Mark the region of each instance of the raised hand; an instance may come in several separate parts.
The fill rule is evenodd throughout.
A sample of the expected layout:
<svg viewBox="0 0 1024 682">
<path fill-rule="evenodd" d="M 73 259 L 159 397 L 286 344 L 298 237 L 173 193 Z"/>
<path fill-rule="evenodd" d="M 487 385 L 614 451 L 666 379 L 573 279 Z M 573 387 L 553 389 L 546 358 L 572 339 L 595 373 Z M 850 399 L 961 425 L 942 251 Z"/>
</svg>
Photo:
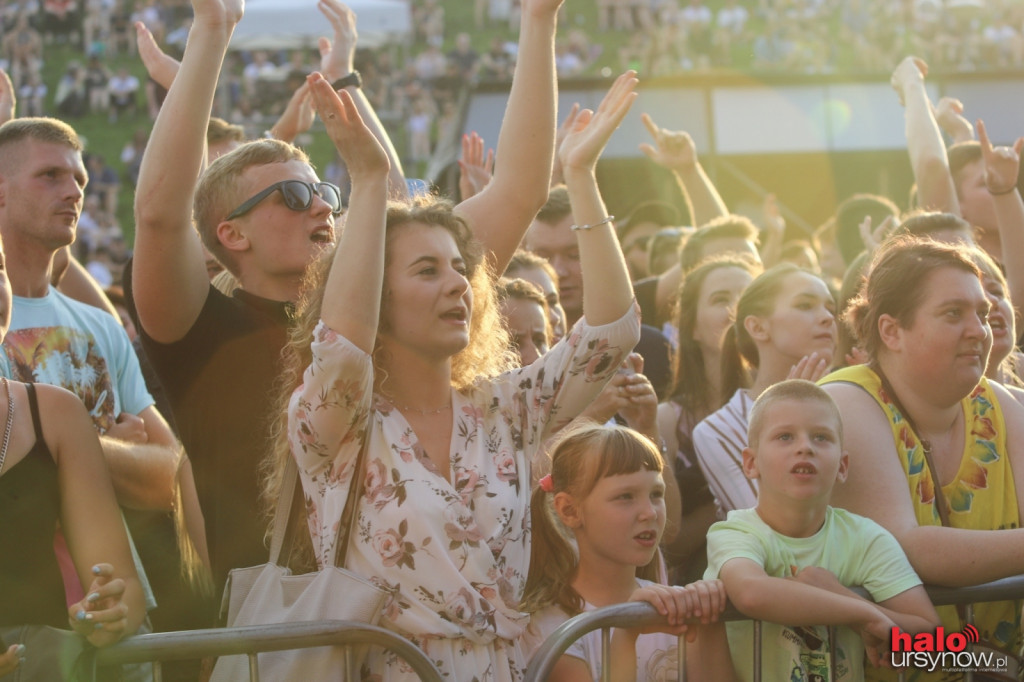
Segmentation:
<svg viewBox="0 0 1024 682">
<path fill-rule="evenodd" d="M 580 109 L 580 104 L 577 102 L 572 105 L 569 113 L 562 122 L 556 131 L 555 146 L 556 153 L 554 157 L 553 163 L 551 185 L 554 186 L 563 182 L 563 176 L 561 162 L 558 156 L 557 152 L 565 138 L 573 128 Z"/>
<path fill-rule="evenodd" d="M 169 90 L 180 67 L 180 62 L 166 54 L 157 44 L 154 37 L 142 21 L 138 21 L 134 24 L 136 31 L 136 36 L 139 55 L 150 77 L 164 89 Z"/>
<path fill-rule="evenodd" d="M 126 584 L 122 578 L 113 578 L 114 570 L 110 564 L 98 564 L 92 568 L 94 578 L 86 593 L 86 597 L 79 602 L 69 606 L 69 622 L 72 629 L 83 636 L 96 647 L 108 646 L 117 642 L 126 634 L 128 607 L 123 601 Z"/>
<path fill-rule="evenodd" d="M 1024 137 L 1017 139 L 1012 147 L 1006 146 L 993 147 L 983 121 L 979 119 L 976 123 L 978 138 L 981 147 L 985 181 L 986 187 L 991 195 L 1009 194 L 1016 188 L 1018 177 L 1021 152 L 1024 147 Z"/>
<path fill-rule="evenodd" d="M 670 131 L 658 126 L 648 114 L 644 113 L 642 117 L 643 123 L 654 141 L 654 145 L 644 143 L 639 146 L 640 150 L 655 163 L 670 170 L 681 171 L 694 167 L 698 161 L 695 145 L 690 135 L 683 131 Z"/>
<path fill-rule="evenodd" d="M 773 234 L 781 236 L 785 231 L 786 225 L 785 220 L 778 205 L 776 195 L 772 193 L 765 194 L 762 210 L 764 223 L 764 227 Z"/>
<path fill-rule="evenodd" d="M 635 88 L 638 82 L 635 71 L 628 71 L 618 77 L 600 104 L 596 112 L 587 109 L 580 111 L 571 130 L 560 145 L 558 152 L 564 171 L 577 170 L 593 171 L 602 152 L 611 136 L 621 123 L 637 95 Z"/>
<path fill-rule="evenodd" d="M 362 174 L 387 173 L 390 167 L 387 155 L 380 143 L 365 124 L 358 112 L 350 94 L 346 91 L 336 92 L 321 73 L 313 73 L 307 79 L 312 93 L 314 105 L 325 125 L 326 130 L 342 157 L 350 174 L 354 178 Z"/>
<path fill-rule="evenodd" d="M 872 230 L 872 218 L 868 214 L 858 227 L 861 238 L 869 255 L 874 253 L 886 238 L 891 230 L 897 226 L 897 221 L 895 216 L 889 215 L 880 223 L 878 227 Z"/>
<path fill-rule="evenodd" d="M 322 36 L 317 42 L 321 56 L 320 69 L 326 79 L 332 82 L 353 72 L 353 64 L 358 35 L 356 27 L 356 14 L 346 5 L 338 0 L 319 0 L 318 8 L 330 22 L 334 32 L 334 42 Z"/>
<path fill-rule="evenodd" d="M 910 56 L 901 61 L 894 71 L 891 77 L 891 84 L 893 88 L 898 94 L 901 105 L 905 105 L 905 95 L 907 88 L 914 84 L 922 84 L 928 72 L 927 64 L 922 59 Z"/>
<path fill-rule="evenodd" d="M 233 28 L 242 18 L 244 11 L 244 0 L 192 0 L 194 19 L 193 26 L 204 24 L 212 26 L 220 26 Z"/>
<path fill-rule="evenodd" d="M 552 17 L 556 15 L 564 0 L 521 0 L 522 14 L 539 17 Z"/>
<path fill-rule="evenodd" d="M 297 136 L 309 130 L 315 118 L 315 114 L 312 104 L 312 98 L 308 82 L 302 84 L 293 94 L 279 119 L 270 130 L 276 139 L 287 142 L 293 142 Z"/>
<path fill-rule="evenodd" d="M 493 148 L 488 150 L 485 158 L 484 152 L 485 142 L 475 131 L 462 137 L 462 154 L 458 162 L 460 173 L 459 187 L 461 200 L 465 200 L 483 190 L 490 181 L 493 175 L 494 152 Z"/>
<path fill-rule="evenodd" d="M 942 97 L 933 108 L 933 114 L 937 123 L 941 129 L 951 136 L 954 143 L 974 139 L 974 129 L 970 122 L 963 116 L 963 103 L 958 99 L 951 97 Z"/>
<path fill-rule="evenodd" d="M 6 72 L 0 68 L 0 126 L 15 118 L 16 97 L 12 81 Z"/>
</svg>

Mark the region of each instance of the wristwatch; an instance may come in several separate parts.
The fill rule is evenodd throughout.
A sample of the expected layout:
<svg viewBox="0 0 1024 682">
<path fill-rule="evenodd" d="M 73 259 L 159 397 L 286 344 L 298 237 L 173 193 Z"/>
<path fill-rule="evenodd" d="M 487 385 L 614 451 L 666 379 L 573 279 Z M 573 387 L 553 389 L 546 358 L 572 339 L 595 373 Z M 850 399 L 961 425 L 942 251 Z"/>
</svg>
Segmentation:
<svg viewBox="0 0 1024 682">
<path fill-rule="evenodd" d="M 354 86 L 358 88 L 362 88 L 362 80 L 359 72 L 354 69 L 351 73 L 337 80 L 332 83 L 332 89 L 339 90 L 350 86 Z"/>
</svg>

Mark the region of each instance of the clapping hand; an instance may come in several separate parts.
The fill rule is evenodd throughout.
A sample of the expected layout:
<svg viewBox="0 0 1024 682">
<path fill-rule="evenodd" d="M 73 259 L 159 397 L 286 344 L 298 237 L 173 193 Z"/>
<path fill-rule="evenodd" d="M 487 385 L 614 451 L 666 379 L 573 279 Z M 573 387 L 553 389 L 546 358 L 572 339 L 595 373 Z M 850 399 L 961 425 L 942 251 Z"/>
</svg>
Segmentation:
<svg viewBox="0 0 1024 682">
<path fill-rule="evenodd" d="M 180 68 L 180 62 L 167 54 L 158 46 L 152 34 L 142 21 L 137 21 L 135 24 L 138 53 L 150 77 L 164 89 L 169 90 Z"/>
<path fill-rule="evenodd" d="M 635 88 L 638 82 L 635 71 L 628 71 L 618 77 L 600 104 L 596 112 L 586 109 L 579 112 L 574 123 L 572 130 L 568 133 L 558 149 L 558 155 L 566 174 L 571 170 L 581 170 L 593 172 L 600 156 L 611 136 L 621 123 L 637 95 Z"/>
<path fill-rule="evenodd" d="M 484 154 L 485 141 L 475 131 L 462 137 L 462 155 L 458 162 L 460 173 L 459 187 L 461 200 L 464 201 L 482 191 L 490 181 L 493 175 L 494 149 L 488 149 L 486 156 Z"/>
<path fill-rule="evenodd" d="M 313 109 L 311 92 L 308 83 L 303 83 L 293 94 L 281 116 L 270 131 L 275 138 L 289 143 L 293 142 L 298 135 L 309 130 L 315 118 L 315 113 Z"/>
<path fill-rule="evenodd" d="M 336 92 L 320 73 L 314 73 L 307 78 L 311 90 L 315 107 L 325 125 L 326 130 L 342 157 L 350 174 L 354 179 L 358 176 L 380 172 L 387 173 L 391 165 L 381 144 L 364 123 L 350 94 L 346 91 Z"/>
<path fill-rule="evenodd" d="M 353 72 L 354 55 L 357 42 L 356 15 L 349 7 L 338 0 L 319 0 L 318 8 L 330 22 L 334 32 L 334 42 L 322 36 L 318 42 L 321 59 L 320 69 L 326 79 L 332 82 Z"/>
</svg>

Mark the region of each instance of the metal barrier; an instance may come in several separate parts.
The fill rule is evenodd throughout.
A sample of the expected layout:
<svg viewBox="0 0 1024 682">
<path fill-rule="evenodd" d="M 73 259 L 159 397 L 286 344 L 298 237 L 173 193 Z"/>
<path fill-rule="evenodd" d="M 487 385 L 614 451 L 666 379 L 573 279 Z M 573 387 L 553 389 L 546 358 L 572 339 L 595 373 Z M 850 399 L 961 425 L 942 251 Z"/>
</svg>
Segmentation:
<svg viewBox="0 0 1024 682">
<path fill-rule="evenodd" d="M 442 676 L 424 652 L 407 639 L 391 631 L 364 623 L 344 621 L 309 622 L 208 629 L 139 635 L 97 652 L 96 661 L 100 667 L 154 661 L 154 682 L 162 682 L 160 661 L 190 659 L 227 655 L 247 655 L 249 659 L 250 682 L 259 682 L 258 652 L 326 646 L 344 646 L 348 652 L 352 646 L 375 645 L 390 650 L 404 660 L 424 682 L 442 682 Z"/>
<path fill-rule="evenodd" d="M 614 627 L 640 627 L 664 624 L 664 619 L 651 604 L 644 602 L 629 602 L 582 613 L 568 620 L 550 635 L 535 653 L 526 671 L 524 682 L 545 682 L 558 660 L 573 642 L 592 631 L 601 629 L 602 682 L 610 682 L 610 663 L 609 659 L 610 629 Z M 929 596 L 934 606 L 967 605 L 967 621 L 973 620 L 972 603 L 1024 599 L 1024 575 L 973 586 L 961 588 L 926 587 Z M 754 645 L 753 658 L 755 682 L 761 681 L 761 621 L 754 621 Z M 684 639 L 680 636 L 677 679 L 686 682 L 686 661 Z M 729 604 L 719 620 L 725 621 L 748 619 Z M 834 627 L 829 627 L 830 653 L 834 651 Z M 867 592 L 862 589 L 854 589 L 859 595 L 869 598 Z M 964 680 L 970 682 L 973 678 L 973 672 L 966 672 Z M 834 680 L 834 652 L 830 665 Z M 905 679 L 902 672 L 899 679 Z"/>
</svg>

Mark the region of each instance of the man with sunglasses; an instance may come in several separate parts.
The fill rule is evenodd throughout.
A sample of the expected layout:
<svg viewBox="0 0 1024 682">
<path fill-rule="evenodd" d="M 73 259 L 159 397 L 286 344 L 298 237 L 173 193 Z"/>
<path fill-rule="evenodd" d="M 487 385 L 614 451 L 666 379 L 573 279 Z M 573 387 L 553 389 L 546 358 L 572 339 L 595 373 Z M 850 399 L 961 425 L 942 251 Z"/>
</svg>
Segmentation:
<svg viewBox="0 0 1024 682">
<path fill-rule="evenodd" d="M 220 588 L 229 569 L 266 562 L 264 517 L 261 513 L 259 470 L 267 448 L 272 396 L 293 303 L 298 299 L 306 269 L 335 239 L 336 222 L 342 207 L 337 187 L 320 181 L 302 150 L 269 138 L 250 142 L 216 160 L 201 175 L 203 143 L 217 77 L 232 30 L 242 14 L 241 0 L 193 0 L 195 17 L 186 53 L 157 119 L 143 159 L 136 198 L 137 225 L 132 290 L 146 350 L 164 383 L 194 468 L 216 582 Z M 487 188 L 458 209 L 491 250 L 500 271 L 545 197 L 554 145 L 555 100 L 553 50 L 556 9 L 562 0 L 529 0 L 525 3 L 519 68 L 497 149 L 502 162 Z M 347 88 L 363 118 L 390 153 L 392 169 L 400 166 L 351 69 L 355 40 L 354 14 L 337 0 L 324 0 L 320 6 L 335 28 L 335 43 L 321 39 L 322 73 L 336 88 Z M 229 298 L 209 286 L 199 239 L 237 278 L 241 287 Z"/>
</svg>

